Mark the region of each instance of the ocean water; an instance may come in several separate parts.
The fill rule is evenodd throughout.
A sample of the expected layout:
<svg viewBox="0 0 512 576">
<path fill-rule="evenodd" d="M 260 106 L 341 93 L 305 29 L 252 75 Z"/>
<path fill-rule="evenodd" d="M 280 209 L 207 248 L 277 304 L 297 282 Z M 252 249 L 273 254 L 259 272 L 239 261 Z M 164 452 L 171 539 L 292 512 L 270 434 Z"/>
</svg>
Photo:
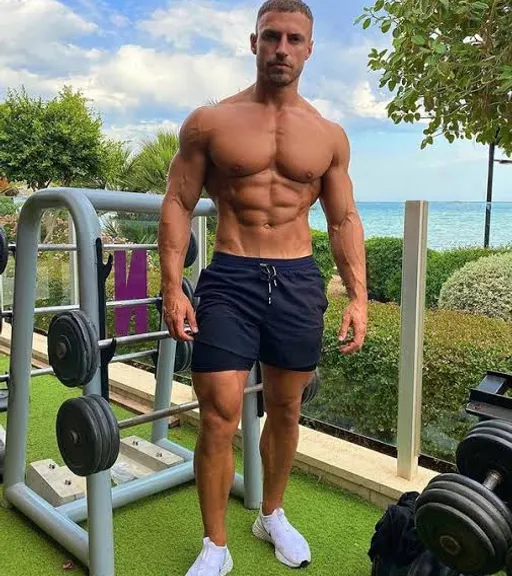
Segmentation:
<svg viewBox="0 0 512 576">
<path fill-rule="evenodd" d="M 454 202 L 433 202 L 428 204 L 428 248 L 439 250 L 468 246 L 484 246 L 486 203 Z M 360 202 L 357 206 L 363 225 L 366 239 L 379 236 L 403 237 L 405 210 L 405 203 L 395 202 Z M 506 246 L 512 247 L 512 203 L 495 202 L 491 208 L 490 235 L 489 245 L 493 247 Z M 312 228 L 325 231 L 327 227 L 324 214 L 318 202 L 312 208 L 310 214 L 310 224 Z"/>
</svg>

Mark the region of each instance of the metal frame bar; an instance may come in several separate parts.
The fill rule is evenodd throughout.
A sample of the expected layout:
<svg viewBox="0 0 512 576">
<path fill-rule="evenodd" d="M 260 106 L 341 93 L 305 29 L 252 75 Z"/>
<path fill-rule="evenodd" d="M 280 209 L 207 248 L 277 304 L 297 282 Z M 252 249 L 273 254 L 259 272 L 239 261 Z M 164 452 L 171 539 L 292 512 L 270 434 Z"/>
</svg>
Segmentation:
<svg viewBox="0 0 512 576">
<path fill-rule="evenodd" d="M 120 355 L 115 355 L 110 361 L 110 363 L 119 363 L 144 357 L 149 356 L 157 352 L 157 349 L 152 349 Z M 31 370 L 30 375 L 31 378 L 38 377 L 46 375 L 53 375 L 54 371 L 52 367 L 44 368 Z M 9 373 L 0 374 L 0 383 L 9 382 L 10 377 Z"/>
<path fill-rule="evenodd" d="M 161 297 L 150 297 L 146 298 L 118 301 L 110 301 L 106 303 L 106 308 L 118 308 L 136 306 L 157 304 L 161 302 Z M 66 311 L 78 310 L 81 307 L 77 304 L 70 305 L 52 306 L 46 307 L 34 308 L 34 314 L 55 314 Z M 0 316 L 6 319 L 13 318 L 14 313 L 13 310 L 0 310 Z"/>
<path fill-rule="evenodd" d="M 417 472 L 421 441 L 421 416 L 422 380 L 425 293 L 428 217 L 428 204 L 423 201 L 407 201 L 405 210 L 402 280 L 401 322 L 400 367 L 398 403 L 397 444 L 397 476 L 412 480 Z"/>
<path fill-rule="evenodd" d="M 106 251 L 115 250 L 133 250 L 137 249 L 154 250 L 158 249 L 158 244 L 104 244 L 102 248 Z M 77 252 L 78 248 L 76 244 L 38 244 L 37 248 L 38 252 Z M 12 252 L 16 252 L 16 243 L 9 243 L 9 250 Z"/>
<path fill-rule="evenodd" d="M 6 503 L 14 506 L 89 568 L 90 576 L 115 576 L 113 525 L 114 509 L 194 479 L 193 452 L 169 441 L 167 427 L 163 419 L 153 422 L 152 438 L 155 444 L 184 458 L 184 462 L 167 470 L 112 488 L 109 470 L 87 477 L 86 497 L 55 509 L 25 484 L 26 457 L 29 410 L 29 393 L 32 359 L 32 345 L 36 292 L 36 271 L 40 220 L 44 210 L 63 207 L 69 211 L 76 230 L 80 306 L 98 329 L 97 255 L 95 245 L 101 231 L 97 211 L 110 211 L 160 214 L 162 196 L 125 192 L 64 188 L 54 188 L 39 191 L 25 202 L 19 216 L 17 241 L 13 314 L 16 318 L 12 331 L 5 457 L 4 496 Z M 262 479 L 259 449 L 259 419 L 256 408 L 257 394 L 244 396 L 243 417 L 244 476 L 235 474 L 231 494 L 244 498 L 247 508 L 258 509 L 262 499 Z M 154 409 L 169 408 L 176 343 L 171 337 L 160 341 Z M 200 199 L 192 217 L 215 215 L 215 206 L 210 200 Z M 82 392 L 87 395 L 101 393 L 100 368 Z M 255 367 L 249 377 L 248 386 L 257 385 L 257 372 Z M 88 519 L 88 532 L 75 523 Z M 116 340 L 122 344 L 123 337 Z"/>
</svg>

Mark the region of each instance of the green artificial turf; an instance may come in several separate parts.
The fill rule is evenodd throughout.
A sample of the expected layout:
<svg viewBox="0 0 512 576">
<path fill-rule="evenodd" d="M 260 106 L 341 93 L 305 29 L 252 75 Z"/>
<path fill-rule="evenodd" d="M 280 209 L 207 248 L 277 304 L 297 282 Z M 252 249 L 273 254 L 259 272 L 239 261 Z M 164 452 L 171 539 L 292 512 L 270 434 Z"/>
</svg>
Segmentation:
<svg viewBox="0 0 512 576">
<path fill-rule="evenodd" d="M 184 576 L 201 548 L 202 529 L 195 485 L 191 483 L 142 500 L 114 511 L 115 564 L 117 576 L 173 575 Z M 285 507 L 291 521 L 305 534 L 312 547 L 313 563 L 300 573 L 315 575 L 350 576 L 369 576 L 371 569 L 367 553 L 376 523 L 382 515 L 382 511 L 358 498 L 321 483 L 315 478 L 299 472 L 293 472 L 285 500 Z M 76 564 L 71 570 L 63 568 L 68 560 L 74 561 L 67 552 L 16 510 L 0 508 L 0 575 L 5 576 L 49 576 L 61 574 L 86 574 L 84 567 Z M 229 542 L 235 565 L 232 575 L 249 576 L 258 574 L 271 575 L 290 574 L 290 570 L 278 562 L 270 545 L 254 539 L 250 529 L 257 512 L 245 509 L 241 501 L 231 497 L 227 519 Z M 55 438 L 54 425 L 56 412 L 63 401 L 78 392 L 64 388 L 54 377 L 40 377 L 32 380 L 27 462 L 52 458 L 62 465 Z M 170 440 L 192 449 L 195 442 L 195 428 L 186 426 L 170 430 Z M 149 440 L 150 424 L 122 431 L 122 436 L 136 434 Z M 118 419 L 131 416 L 126 410 L 113 407 Z M 241 473 L 241 453 L 236 450 L 237 468 Z M 3 357 L 0 361 L 0 369 L 4 372 L 9 362 Z M 5 425 L 5 414 L 0 414 L 0 424 Z"/>
</svg>

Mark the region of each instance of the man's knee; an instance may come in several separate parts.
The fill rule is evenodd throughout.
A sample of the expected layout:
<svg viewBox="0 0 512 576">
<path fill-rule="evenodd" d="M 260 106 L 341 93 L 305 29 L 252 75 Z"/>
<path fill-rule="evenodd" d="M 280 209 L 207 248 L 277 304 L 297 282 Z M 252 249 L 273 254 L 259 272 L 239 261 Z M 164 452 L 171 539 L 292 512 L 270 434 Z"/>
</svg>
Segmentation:
<svg viewBox="0 0 512 576">
<path fill-rule="evenodd" d="M 243 401 L 243 388 L 249 372 L 243 371 L 220 372 L 193 374 L 194 389 L 198 399 L 200 411 L 200 425 L 203 433 L 220 441 L 231 439 L 237 429 L 241 416 Z"/>
</svg>

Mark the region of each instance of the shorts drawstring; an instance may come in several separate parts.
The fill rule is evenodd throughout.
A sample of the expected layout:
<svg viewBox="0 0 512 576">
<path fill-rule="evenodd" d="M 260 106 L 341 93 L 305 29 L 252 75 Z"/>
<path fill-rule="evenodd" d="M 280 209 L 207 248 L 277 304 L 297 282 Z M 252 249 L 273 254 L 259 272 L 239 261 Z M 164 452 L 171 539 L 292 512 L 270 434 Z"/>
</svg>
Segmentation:
<svg viewBox="0 0 512 576">
<path fill-rule="evenodd" d="M 268 284 L 268 292 L 269 296 L 268 303 L 270 305 L 272 301 L 272 284 L 277 287 L 277 272 L 276 268 L 272 265 L 261 263 L 260 265 L 263 279 L 267 280 Z"/>
</svg>

